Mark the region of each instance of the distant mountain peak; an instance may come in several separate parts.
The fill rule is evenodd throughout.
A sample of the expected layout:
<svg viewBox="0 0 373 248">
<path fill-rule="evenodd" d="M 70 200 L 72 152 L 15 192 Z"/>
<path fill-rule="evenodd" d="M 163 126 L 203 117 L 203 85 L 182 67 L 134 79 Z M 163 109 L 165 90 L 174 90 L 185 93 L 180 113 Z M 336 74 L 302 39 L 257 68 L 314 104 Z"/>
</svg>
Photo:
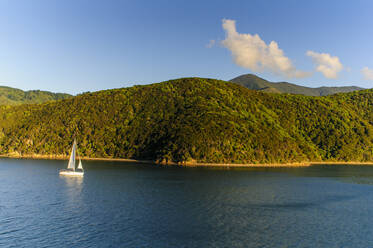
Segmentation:
<svg viewBox="0 0 373 248">
<path fill-rule="evenodd" d="M 249 89 L 267 92 L 276 93 L 284 93 L 299 94 L 311 96 L 322 96 L 339 93 L 345 93 L 354 91 L 359 90 L 363 90 L 365 89 L 360 87 L 354 86 L 332 87 L 324 87 L 326 86 L 315 88 L 307 87 L 294 84 L 286 82 L 270 82 L 253 74 L 245 74 L 234 78 L 229 81 L 243 86 Z"/>
</svg>

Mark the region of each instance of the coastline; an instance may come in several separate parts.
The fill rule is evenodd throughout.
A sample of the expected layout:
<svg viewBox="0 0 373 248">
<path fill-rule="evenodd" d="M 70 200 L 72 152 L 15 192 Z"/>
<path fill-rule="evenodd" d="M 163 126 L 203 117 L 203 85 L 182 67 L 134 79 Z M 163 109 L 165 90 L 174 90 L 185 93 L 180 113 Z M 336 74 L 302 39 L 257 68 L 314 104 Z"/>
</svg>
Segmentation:
<svg viewBox="0 0 373 248">
<path fill-rule="evenodd" d="M 0 155 L 0 158 L 22 159 L 49 160 L 69 160 L 69 156 L 67 155 L 43 155 L 39 154 L 25 155 L 13 154 L 10 154 L 6 155 Z M 149 160 L 138 160 L 134 159 L 116 158 L 100 158 L 84 157 L 80 157 L 82 161 L 83 160 L 104 161 L 113 161 L 124 162 L 145 163 L 153 164 L 156 162 Z"/>
<path fill-rule="evenodd" d="M 249 168 L 260 167 L 308 167 L 314 165 L 362 165 L 373 166 L 373 161 L 366 162 L 350 161 L 309 161 L 305 162 L 283 163 L 265 163 L 267 164 L 260 163 L 254 164 L 250 163 L 246 164 L 238 163 L 213 163 L 191 162 L 176 163 L 174 162 L 163 162 L 159 163 L 155 161 L 149 160 L 126 159 L 124 158 L 101 158 L 81 157 L 82 160 L 91 161 L 102 161 L 125 162 L 141 163 L 150 164 L 155 164 L 163 166 L 169 166 L 192 167 L 224 167 L 228 168 L 233 167 Z M 10 154 L 5 155 L 0 155 L 0 158 L 25 159 L 57 160 L 68 160 L 70 156 L 64 155 L 44 155 L 36 154 L 28 155 Z"/>
</svg>

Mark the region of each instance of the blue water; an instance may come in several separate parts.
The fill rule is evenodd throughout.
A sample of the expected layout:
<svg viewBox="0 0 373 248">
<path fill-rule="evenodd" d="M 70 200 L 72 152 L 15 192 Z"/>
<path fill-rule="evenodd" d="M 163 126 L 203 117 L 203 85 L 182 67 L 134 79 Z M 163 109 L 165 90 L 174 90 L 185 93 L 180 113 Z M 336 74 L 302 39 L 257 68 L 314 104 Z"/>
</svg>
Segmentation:
<svg viewBox="0 0 373 248">
<path fill-rule="evenodd" d="M 373 167 L 365 166 L 316 166 L 304 168 L 220 169 L 182 168 L 160 168 L 155 166 L 114 162 L 84 162 L 86 173 L 83 179 L 60 177 L 57 170 L 66 167 L 66 161 L 0 159 L 0 247 L 189 247 L 328 247 L 373 247 Z"/>
</svg>

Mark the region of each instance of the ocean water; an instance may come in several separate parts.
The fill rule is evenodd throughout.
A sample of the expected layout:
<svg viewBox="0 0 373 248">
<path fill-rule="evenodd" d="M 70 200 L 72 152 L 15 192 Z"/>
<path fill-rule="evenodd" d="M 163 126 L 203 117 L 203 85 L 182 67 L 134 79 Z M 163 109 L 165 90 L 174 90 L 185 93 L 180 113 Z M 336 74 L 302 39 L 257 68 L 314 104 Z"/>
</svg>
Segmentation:
<svg viewBox="0 0 373 248">
<path fill-rule="evenodd" d="M 86 171 L 84 178 L 71 178 L 58 176 L 58 170 L 66 167 L 67 161 L 0 159 L 0 247 L 188 247 L 328 247 L 373 247 L 373 167 L 365 166 L 315 166 L 304 168 L 266 168 L 234 169 L 172 168 L 129 163 L 88 161 L 83 162 Z"/>
</svg>

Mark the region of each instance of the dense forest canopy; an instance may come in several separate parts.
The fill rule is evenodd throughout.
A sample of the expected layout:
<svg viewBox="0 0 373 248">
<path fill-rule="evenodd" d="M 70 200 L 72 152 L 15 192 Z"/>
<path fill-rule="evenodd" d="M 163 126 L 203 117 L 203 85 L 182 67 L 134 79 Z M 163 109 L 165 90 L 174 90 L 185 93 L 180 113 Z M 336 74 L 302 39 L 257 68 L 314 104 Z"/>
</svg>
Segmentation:
<svg viewBox="0 0 373 248">
<path fill-rule="evenodd" d="M 0 106 L 0 154 L 62 154 L 67 155 L 70 150 L 73 138 L 77 138 L 80 155 L 92 157 L 148 159 L 162 161 L 185 161 L 239 163 L 278 163 L 308 161 L 373 161 L 373 89 L 344 93 L 323 97 L 283 94 L 274 94 L 251 90 L 237 84 L 212 79 L 194 78 L 182 78 L 161 83 L 82 94 L 72 98 L 41 104 L 27 104 L 16 106 Z"/>
</svg>

